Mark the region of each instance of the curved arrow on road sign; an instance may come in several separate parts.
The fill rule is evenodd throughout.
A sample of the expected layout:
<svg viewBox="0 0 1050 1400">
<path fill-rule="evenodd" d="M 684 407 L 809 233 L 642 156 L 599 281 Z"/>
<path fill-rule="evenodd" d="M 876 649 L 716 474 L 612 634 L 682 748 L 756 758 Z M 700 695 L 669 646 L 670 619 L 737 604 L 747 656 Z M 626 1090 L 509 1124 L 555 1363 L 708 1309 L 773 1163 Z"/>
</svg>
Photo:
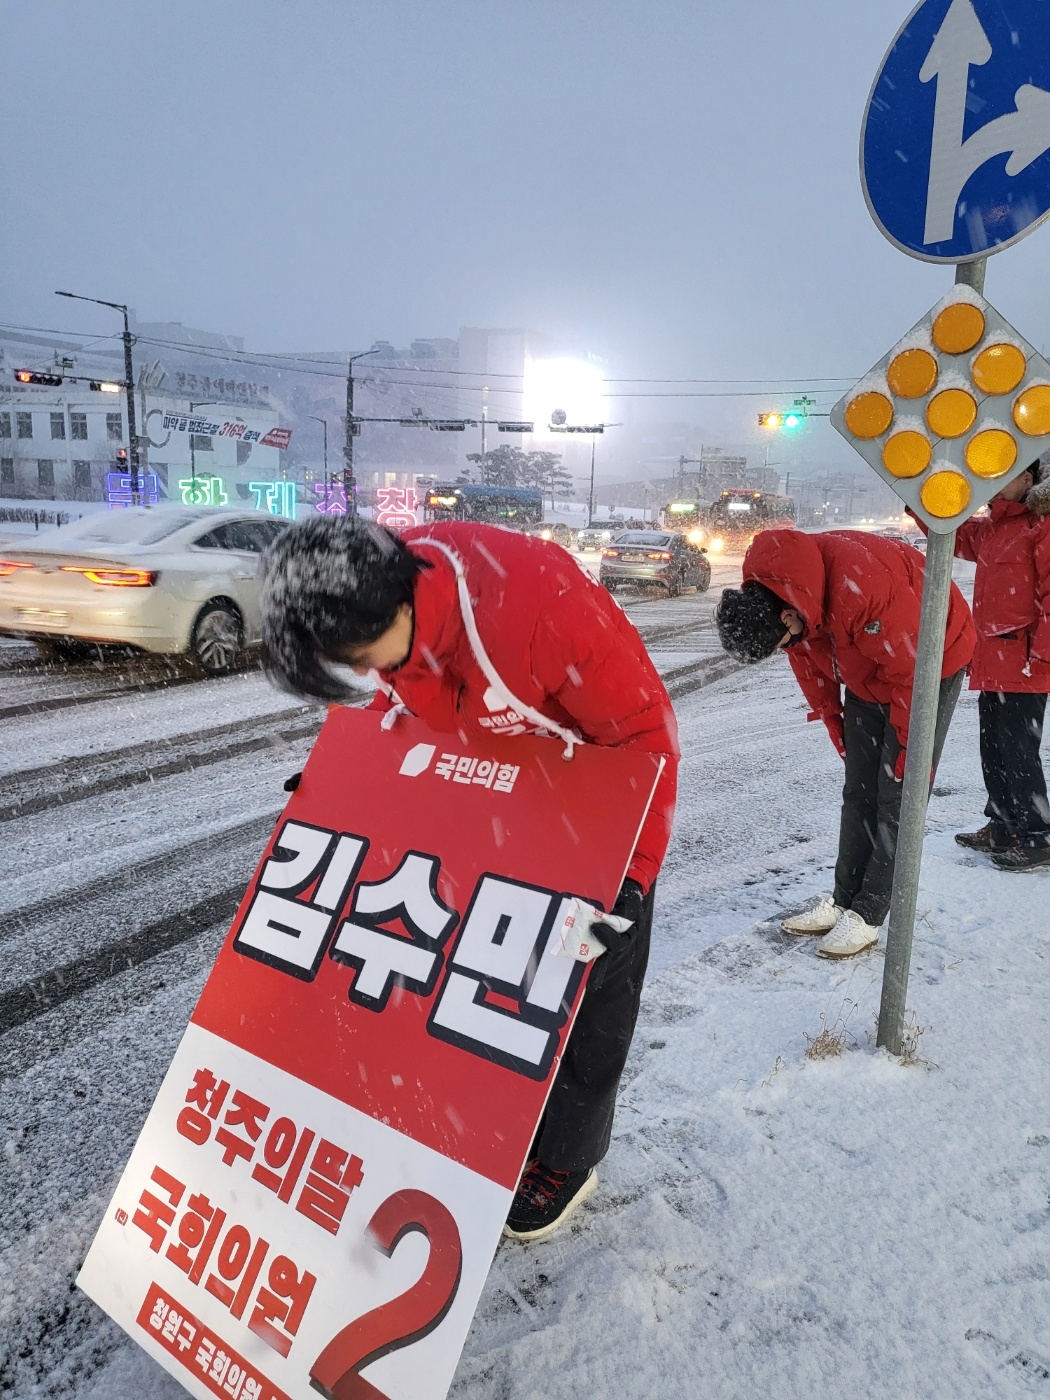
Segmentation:
<svg viewBox="0 0 1050 1400">
<path fill-rule="evenodd" d="M 1012 0 L 1009 10 L 996 0 L 922 0 L 906 21 L 885 58 L 870 95 L 862 136 L 862 182 L 871 214 L 885 235 L 904 251 L 930 262 L 957 262 L 987 255 L 1020 239 L 1050 214 L 1050 5 L 1044 0 Z"/>
<path fill-rule="evenodd" d="M 1050 92 L 1026 83 L 1015 94 L 1016 111 L 992 120 L 964 141 L 963 134 L 971 66 L 984 66 L 994 53 L 970 0 L 954 0 L 919 73 L 921 83 L 937 80 L 937 88 L 924 240 L 927 245 L 952 239 L 958 200 L 970 176 L 997 154 L 1010 154 L 1005 169 L 1009 177 L 1019 173 L 1050 148 Z"/>
</svg>

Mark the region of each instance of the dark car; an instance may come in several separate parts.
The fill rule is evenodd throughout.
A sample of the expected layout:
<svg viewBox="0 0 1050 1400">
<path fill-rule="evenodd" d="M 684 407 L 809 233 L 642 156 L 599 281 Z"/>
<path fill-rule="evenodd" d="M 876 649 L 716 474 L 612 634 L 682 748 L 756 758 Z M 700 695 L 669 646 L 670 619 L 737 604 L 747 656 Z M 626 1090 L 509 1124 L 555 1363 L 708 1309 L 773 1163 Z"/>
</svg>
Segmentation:
<svg viewBox="0 0 1050 1400">
<path fill-rule="evenodd" d="M 658 583 L 665 587 L 669 596 L 674 597 L 687 588 L 694 587 L 699 591 L 706 591 L 710 584 L 711 567 L 704 551 L 676 532 L 640 531 L 625 532 L 602 550 L 599 572 L 599 580 L 611 590 L 624 583 Z"/>
</svg>

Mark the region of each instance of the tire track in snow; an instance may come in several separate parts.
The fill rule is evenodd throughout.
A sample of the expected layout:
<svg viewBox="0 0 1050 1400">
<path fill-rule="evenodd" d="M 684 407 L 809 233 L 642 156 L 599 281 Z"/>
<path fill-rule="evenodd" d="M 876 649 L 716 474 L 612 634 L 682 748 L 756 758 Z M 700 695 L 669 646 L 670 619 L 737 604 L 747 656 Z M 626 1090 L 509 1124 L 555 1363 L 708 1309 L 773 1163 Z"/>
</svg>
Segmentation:
<svg viewBox="0 0 1050 1400">
<path fill-rule="evenodd" d="M 24 982 L 0 994 L 0 1034 L 14 1029 L 107 980 L 183 943 L 210 928 L 231 920 L 246 886 L 239 883 L 186 909 L 55 968 L 30 982 Z"/>
<path fill-rule="evenodd" d="M 254 722 L 240 720 L 168 739 L 148 741 L 124 749 L 62 760 L 45 767 L 14 772 L 4 776 L 5 788 L 18 794 L 13 801 L 0 808 L 1 823 L 201 768 L 281 743 L 309 737 L 318 733 L 323 718 L 310 706 L 295 706 L 266 716 Z M 280 729 L 273 726 L 292 720 L 298 721 Z M 166 752 L 172 756 L 157 762 L 156 758 Z M 247 737 L 230 740 L 249 729 Z"/>
</svg>

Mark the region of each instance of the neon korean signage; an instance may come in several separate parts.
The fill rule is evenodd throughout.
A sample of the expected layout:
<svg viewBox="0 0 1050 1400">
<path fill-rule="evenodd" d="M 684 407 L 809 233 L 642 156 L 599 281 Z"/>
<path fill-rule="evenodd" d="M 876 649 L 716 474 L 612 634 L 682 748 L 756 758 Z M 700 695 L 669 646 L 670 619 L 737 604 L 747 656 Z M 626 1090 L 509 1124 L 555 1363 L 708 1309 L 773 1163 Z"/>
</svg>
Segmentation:
<svg viewBox="0 0 1050 1400">
<path fill-rule="evenodd" d="M 414 487 L 383 487 L 376 490 L 376 521 L 390 529 L 406 529 L 418 523 L 418 508 L 420 504 L 420 492 Z"/>
<path fill-rule="evenodd" d="M 297 502 L 296 483 L 291 481 L 277 482 L 249 482 L 248 487 L 255 499 L 255 508 L 294 521 L 296 517 Z"/>
<path fill-rule="evenodd" d="M 296 519 L 296 486 L 294 482 L 280 481 L 276 482 L 256 481 L 237 488 L 243 494 L 245 490 L 252 494 L 255 509 L 292 520 Z M 183 504 L 204 507 L 221 507 L 229 505 L 229 496 L 223 476 L 206 474 L 179 480 L 177 484 L 180 492 Z"/>
<path fill-rule="evenodd" d="M 348 500 L 345 486 L 340 482 L 334 483 L 314 483 L 313 490 L 318 499 L 315 506 L 316 512 L 321 514 L 344 515 L 348 514 Z"/>
<path fill-rule="evenodd" d="M 160 502 L 160 489 L 157 474 L 151 471 L 139 474 L 138 491 L 133 491 L 133 476 L 131 472 L 112 471 L 105 474 L 105 493 L 107 504 L 110 509 L 125 508 L 134 505 L 154 505 Z"/>
<path fill-rule="evenodd" d="M 188 505 L 214 507 L 227 505 L 229 499 L 223 478 L 215 475 L 199 475 L 194 477 L 179 480 L 177 484 L 182 496 L 182 503 Z"/>
</svg>

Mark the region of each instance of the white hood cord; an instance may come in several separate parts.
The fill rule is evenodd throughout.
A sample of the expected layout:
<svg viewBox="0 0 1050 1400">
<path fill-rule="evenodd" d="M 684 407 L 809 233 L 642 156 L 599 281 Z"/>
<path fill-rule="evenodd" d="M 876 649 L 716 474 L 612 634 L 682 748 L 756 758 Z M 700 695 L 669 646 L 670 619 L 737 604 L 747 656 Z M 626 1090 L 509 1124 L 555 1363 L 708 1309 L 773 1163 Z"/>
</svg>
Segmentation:
<svg viewBox="0 0 1050 1400">
<path fill-rule="evenodd" d="M 385 694 L 391 702 L 391 708 L 384 712 L 381 722 L 381 730 L 388 731 L 392 729 L 398 717 L 402 714 L 411 714 L 410 709 L 401 699 L 394 688 L 385 682 L 375 669 L 368 672 L 368 676 L 380 691 Z"/>
<path fill-rule="evenodd" d="M 582 737 L 578 732 L 565 729 L 550 718 L 522 702 L 512 693 L 495 668 L 484 646 L 477 627 L 467 585 L 465 569 L 461 559 L 452 549 L 441 541 L 428 537 L 412 539 L 412 545 L 427 545 L 437 550 L 447 558 L 455 573 L 462 619 L 474 658 L 488 683 L 504 703 L 533 724 L 557 735 L 566 745 L 562 758 L 571 760 L 575 746 L 583 742 Z M 404 709 L 396 692 L 388 691 L 390 698 L 396 698 L 400 709 Z"/>
</svg>

